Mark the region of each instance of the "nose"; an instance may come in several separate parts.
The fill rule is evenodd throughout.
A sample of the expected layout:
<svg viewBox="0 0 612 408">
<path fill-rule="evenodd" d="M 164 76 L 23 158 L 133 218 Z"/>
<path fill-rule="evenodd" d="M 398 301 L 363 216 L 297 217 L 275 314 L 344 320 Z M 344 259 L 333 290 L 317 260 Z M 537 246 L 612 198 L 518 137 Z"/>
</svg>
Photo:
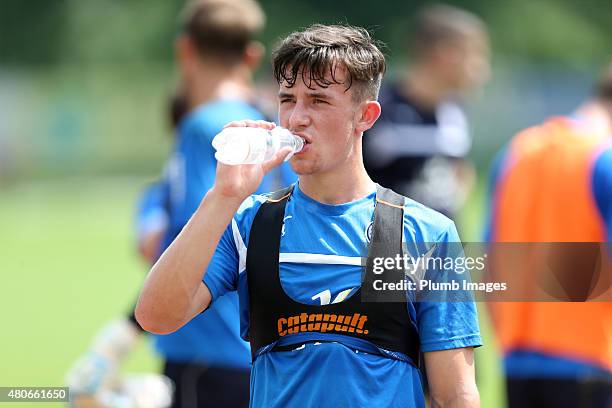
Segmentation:
<svg viewBox="0 0 612 408">
<path fill-rule="evenodd" d="M 293 130 L 298 130 L 306 128 L 310 123 L 310 116 L 306 106 L 303 102 L 297 101 L 294 106 L 290 114 L 288 122 L 289 128 Z"/>
</svg>

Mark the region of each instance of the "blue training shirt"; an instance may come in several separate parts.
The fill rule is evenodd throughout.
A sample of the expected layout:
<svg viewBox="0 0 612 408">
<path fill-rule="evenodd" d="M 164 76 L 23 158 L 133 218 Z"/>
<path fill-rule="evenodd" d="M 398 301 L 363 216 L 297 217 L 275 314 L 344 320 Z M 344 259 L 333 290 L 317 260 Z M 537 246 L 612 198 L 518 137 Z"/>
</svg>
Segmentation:
<svg viewBox="0 0 612 408">
<path fill-rule="evenodd" d="M 168 214 L 167 185 L 161 181 L 157 181 L 148 185 L 141 193 L 139 197 L 136 216 L 136 232 L 139 240 L 149 234 L 161 231 L 166 231 L 168 227 Z"/>
<path fill-rule="evenodd" d="M 169 226 L 163 249 L 167 248 L 195 211 L 206 193 L 214 184 L 217 163 L 214 155 L 215 151 L 211 144 L 214 137 L 228 122 L 245 119 L 261 120 L 265 118 L 259 111 L 244 101 L 232 99 L 214 101 L 201 106 L 186 116 L 179 125 L 175 150 L 166 168 L 165 180 L 169 202 Z M 250 365 L 249 345 L 239 337 L 238 297 L 235 292 L 221 298 L 204 314 L 198 316 L 174 333 L 167 335 L 155 335 L 156 348 L 167 360 L 175 362 L 195 362 L 213 366 L 247 369 Z M 264 180 L 258 191 L 269 191 L 278 187 L 270 184 L 279 177 L 269 174 Z M 292 172 L 286 169 L 288 165 L 284 164 L 283 174 L 288 178 Z"/>
<path fill-rule="evenodd" d="M 407 362 L 358 351 L 339 343 L 306 343 L 291 351 L 274 351 L 258 355 L 253 365 L 251 377 L 251 405 L 256 407 L 291 406 L 309 407 L 330 406 L 378 406 L 425 407 L 419 371 L 415 366 Z M 366 255 L 368 226 L 372 223 L 376 196 L 374 191 L 366 197 L 353 202 L 337 205 L 322 204 L 307 196 L 296 186 L 286 208 L 280 246 L 280 279 L 286 294 L 299 302 L 318 305 L 340 302 L 355 292 L 361 281 L 361 257 Z M 203 280 L 213 295 L 213 306 L 228 293 L 237 291 L 240 301 L 241 337 L 248 339 L 249 317 L 249 302 L 245 267 L 250 228 L 255 215 L 266 197 L 255 195 L 245 201 L 224 233 Z M 441 303 L 424 302 L 407 305 L 418 327 L 422 351 L 426 352 L 456 348 L 479 346 L 481 342 L 475 306 L 470 302 Z M 404 235 L 406 243 L 460 242 L 453 222 L 445 216 L 406 198 L 404 218 Z M 446 245 L 439 245 L 443 252 Z"/>
</svg>

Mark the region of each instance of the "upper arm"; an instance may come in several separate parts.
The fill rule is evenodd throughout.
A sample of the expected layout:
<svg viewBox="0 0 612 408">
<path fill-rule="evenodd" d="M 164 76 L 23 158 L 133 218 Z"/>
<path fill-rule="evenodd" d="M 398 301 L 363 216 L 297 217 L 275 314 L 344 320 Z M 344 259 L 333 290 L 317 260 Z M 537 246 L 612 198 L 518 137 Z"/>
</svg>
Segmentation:
<svg viewBox="0 0 612 408">
<path fill-rule="evenodd" d="M 473 301 L 453 301 L 453 299 L 436 299 L 439 301 L 427 302 L 421 302 L 417 304 L 417 320 L 422 350 L 424 354 L 430 390 L 432 408 L 439 407 L 479 407 L 479 399 L 475 381 L 474 358 L 473 348 L 481 345 L 476 308 Z M 445 259 L 465 256 L 454 223 L 451 222 L 437 240 L 438 248 L 435 252 L 435 256 Z"/>
<path fill-rule="evenodd" d="M 478 390 L 476 386 L 475 377 L 474 352 L 472 347 L 464 348 L 446 350 L 429 352 L 424 353 L 424 358 L 427 371 L 427 377 L 430 389 L 431 401 L 432 408 L 439 407 L 451 407 L 455 408 L 464 407 L 480 407 Z"/>
<path fill-rule="evenodd" d="M 427 352 L 480 346 L 481 342 L 477 311 L 475 304 L 471 299 L 470 293 L 462 290 L 448 289 L 450 290 L 430 291 L 428 300 L 415 303 L 416 316 L 422 352 Z M 434 258 L 445 259 L 453 259 L 464 256 L 460 240 L 453 223 L 449 220 L 445 231 L 437 240 L 437 247 L 433 254 Z M 434 268 L 427 271 L 427 279 L 442 283 L 450 280 L 469 279 L 469 273 L 465 271 L 461 274 L 452 270 Z"/>
<path fill-rule="evenodd" d="M 208 287 L 204 283 L 200 283 L 200 285 L 198 288 L 191 304 L 191 307 L 188 313 L 187 321 L 189 321 L 193 318 L 207 309 L 212 301 L 212 296 L 210 291 Z"/>
<path fill-rule="evenodd" d="M 236 231 L 237 227 L 233 219 L 224 232 L 215 251 L 203 278 L 203 282 L 212 300 L 230 291 L 236 290 L 237 286 L 239 271 L 239 256 L 238 249 L 235 243 L 236 238 L 235 235 L 240 233 Z"/>
<path fill-rule="evenodd" d="M 203 279 L 204 283 L 208 288 L 211 294 L 213 301 L 228 292 L 238 290 L 238 286 L 241 274 L 245 273 L 248 241 L 248 231 L 257 212 L 261 203 L 265 202 L 265 197 L 261 196 L 251 196 L 245 200 L 224 232 L 213 255 Z"/>
</svg>

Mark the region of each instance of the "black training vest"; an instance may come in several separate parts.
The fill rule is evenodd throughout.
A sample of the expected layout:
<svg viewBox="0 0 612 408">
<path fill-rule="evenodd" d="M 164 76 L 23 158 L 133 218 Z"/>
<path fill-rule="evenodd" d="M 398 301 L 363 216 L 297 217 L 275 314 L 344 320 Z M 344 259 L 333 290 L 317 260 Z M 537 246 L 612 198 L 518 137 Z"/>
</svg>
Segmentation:
<svg viewBox="0 0 612 408">
<path fill-rule="evenodd" d="M 372 236 L 369 248 L 365 271 L 362 275 L 362 286 L 349 298 L 339 303 L 324 305 L 311 305 L 300 303 L 290 298 L 284 291 L 281 285 L 279 271 L 279 254 L 281 233 L 286 203 L 290 198 L 293 186 L 273 193 L 257 212 L 251 227 L 246 263 L 250 313 L 249 336 L 253 361 L 260 353 L 280 348 L 276 344 L 283 340 L 286 346 L 315 341 L 334 341 L 359 349 L 358 345 L 368 345 L 365 351 L 377 350 L 381 355 L 405 360 L 405 355 L 413 365 L 418 365 L 419 345 L 418 331 L 407 310 L 406 297 L 403 293 L 399 301 L 362 301 L 362 297 L 369 300 L 379 295 L 373 291 L 371 281 L 381 278 L 373 273 L 373 258 L 378 257 L 394 257 L 402 254 L 403 210 L 405 198 L 390 190 L 377 185 L 376 200 Z"/>
</svg>

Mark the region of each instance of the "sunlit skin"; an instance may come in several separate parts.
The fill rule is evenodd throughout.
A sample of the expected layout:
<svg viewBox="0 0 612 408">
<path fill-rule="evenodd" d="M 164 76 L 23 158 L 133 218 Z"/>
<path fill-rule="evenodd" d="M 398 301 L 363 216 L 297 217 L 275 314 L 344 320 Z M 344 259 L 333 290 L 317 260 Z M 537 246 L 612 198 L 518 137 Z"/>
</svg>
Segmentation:
<svg viewBox="0 0 612 408">
<path fill-rule="evenodd" d="M 366 184 L 371 183 L 363 166 L 361 139 L 363 132 L 372 126 L 380 114 L 380 106 L 377 101 L 368 100 L 362 101 L 355 101 L 353 86 L 347 90 L 347 72 L 341 67 L 337 67 L 334 77 L 338 83 L 333 83 L 326 87 L 322 87 L 313 82 L 308 85 L 302 81 L 300 72 L 297 80 L 291 88 L 284 80 L 279 86 L 279 124 L 305 139 L 306 144 L 303 150 L 292 158 L 290 162 L 293 169 L 300 177 L 300 186 L 306 193 L 313 184 L 331 186 L 335 183 L 338 188 L 350 181 L 354 183 L 356 179 Z"/>
</svg>

